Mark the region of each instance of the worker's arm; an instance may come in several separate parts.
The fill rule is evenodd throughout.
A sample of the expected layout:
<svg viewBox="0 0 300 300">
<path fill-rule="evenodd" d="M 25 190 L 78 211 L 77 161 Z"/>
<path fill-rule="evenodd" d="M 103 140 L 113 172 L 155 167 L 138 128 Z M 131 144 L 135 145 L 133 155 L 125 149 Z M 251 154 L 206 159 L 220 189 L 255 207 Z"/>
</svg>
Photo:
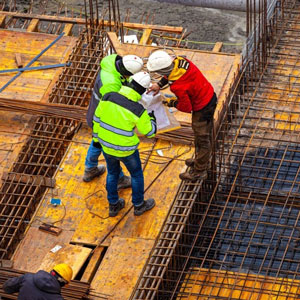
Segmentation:
<svg viewBox="0 0 300 300">
<path fill-rule="evenodd" d="M 139 132 L 149 138 L 151 138 L 155 136 L 157 129 L 156 119 L 154 115 L 154 112 L 147 114 L 149 113 L 145 110 L 139 119 L 136 125 L 137 128 Z"/>
<path fill-rule="evenodd" d="M 192 107 L 190 99 L 188 93 L 186 92 L 188 91 L 181 88 L 175 89 L 174 90 L 172 86 L 171 91 L 176 95 L 177 99 L 177 100 L 174 101 L 175 106 L 178 110 L 184 112 L 189 113 L 192 111 Z"/>
<path fill-rule="evenodd" d="M 6 293 L 11 294 L 18 292 L 19 292 L 20 289 L 22 285 L 24 279 L 24 275 L 21 276 L 12 278 L 11 278 L 6 281 L 3 286 L 3 289 Z"/>
<path fill-rule="evenodd" d="M 159 90 L 164 87 L 169 84 L 167 77 L 165 76 L 163 77 L 162 77 L 158 83 L 153 83 L 149 89 L 148 89 L 147 93 L 153 92 L 153 96 L 154 95 L 158 94 Z"/>
</svg>

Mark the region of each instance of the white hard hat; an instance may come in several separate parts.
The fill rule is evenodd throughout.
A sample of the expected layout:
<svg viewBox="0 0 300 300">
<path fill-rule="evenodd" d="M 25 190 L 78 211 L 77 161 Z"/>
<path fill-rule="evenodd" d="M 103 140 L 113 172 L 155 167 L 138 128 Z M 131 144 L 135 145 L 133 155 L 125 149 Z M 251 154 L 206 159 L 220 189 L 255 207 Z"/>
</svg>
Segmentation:
<svg viewBox="0 0 300 300">
<path fill-rule="evenodd" d="M 134 74 L 142 70 L 143 66 L 143 62 L 141 58 L 135 55 L 125 55 L 122 59 L 123 64 L 127 71 L 128 71 L 132 74 Z"/>
<path fill-rule="evenodd" d="M 165 51 L 161 50 L 157 50 L 150 55 L 148 59 L 147 66 L 148 71 L 152 72 L 169 67 L 172 63 L 173 62 L 173 58 Z"/>
<path fill-rule="evenodd" d="M 151 79 L 149 73 L 145 72 L 139 72 L 131 76 L 131 80 L 129 84 L 133 89 L 141 95 L 149 88 Z"/>
<path fill-rule="evenodd" d="M 132 81 L 133 80 L 141 86 L 146 89 L 148 89 L 150 85 L 151 78 L 149 74 L 150 73 L 144 72 L 142 71 L 137 73 L 132 76 L 131 77 Z"/>
</svg>

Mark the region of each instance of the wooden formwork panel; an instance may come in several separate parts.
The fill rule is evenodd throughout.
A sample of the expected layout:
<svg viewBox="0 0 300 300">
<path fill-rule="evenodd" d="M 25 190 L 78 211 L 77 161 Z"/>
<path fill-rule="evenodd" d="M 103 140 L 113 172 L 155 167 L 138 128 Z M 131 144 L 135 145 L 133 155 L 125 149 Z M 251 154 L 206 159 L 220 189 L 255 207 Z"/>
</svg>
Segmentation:
<svg viewBox="0 0 300 300">
<path fill-rule="evenodd" d="M 17 54 L 21 56 L 24 67 L 43 50 L 54 41 L 57 36 L 53 35 L 33 32 L 25 32 L 5 30 L 0 30 L 0 58 L 1 56 L 0 66 L 0 70 L 13 69 L 17 68 L 15 56 Z M 37 101 L 41 101 L 48 88 L 52 87 L 51 83 L 53 79 L 57 79 L 63 68 L 53 68 L 53 69 L 29 71 L 25 71 L 1 93 L 1 98 Z M 76 43 L 77 38 L 73 37 L 65 36 L 59 40 L 50 48 L 35 62 L 30 66 L 32 67 L 55 64 L 62 63 L 66 61 Z M 4 86 L 9 80 L 17 74 L 16 72 L 12 73 L 6 73 L 0 74 L 0 87 Z"/>
<path fill-rule="evenodd" d="M 299 280 L 283 278 L 274 278 L 269 276 L 265 276 L 236 272 L 193 268 L 186 276 L 179 294 L 178 299 L 182 299 L 182 295 L 184 295 L 184 299 L 192 300 L 209 298 L 214 299 L 218 298 L 222 299 L 243 300 L 255 299 L 266 300 L 278 300 L 297 299 L 300 292 L 300 284 Z"/>
<path fill-rule="evenodd" d="M 91 288 L 98 292 L 100 292 L 108 297 L 108 299 L 119 300 L 125 300 L 129 298 L 136 283 L 141 273 L 152 248 L 154 244 L 154 240 L 147 240 L 139 238 L 125 238 L 115 237 L 112 241 L 91 284 Z"/>
<path fill-rule="evenodd" d="M 220 122 L 220 117 L 223 113 L 224 109 L 226 109 L 228 95 L 230 87 L 236 78 L 240 66 L 241 56 L 240 54 L 231 54 L 219 52 L 212 52 L 178 48 L 173 48 L 174 54 L 184 56 L 194 63 L 213 86 L 218 97 L 218 102 L 215 114 L 215 123 L 218 127 Z M 121 44 L 118 39 L 115 33 L 107 33 L 115 51 L 120 55 L 133 54 L 139 55 L 141 57 L 146 58 L 158 47 L 146 45 L 130 44 Z M 191 124 L 191 114 L 188 114 L 177 111 L 173 114 L 179 122 L 183 122 Z M 170 94 L 169 88 L 161 91 Z"/>
<path fill-rule="evenodd" d="M 45 232 L 38 230 L 39 221 L 35 221 L 35 226 L 31 226 L 26 233 L 25 237 L 20 243 L 13 257 L 13 268 L 28 272 L 34 272 L 40 269 L 40 267 L 47 253 L 57 245 L 67 244 L 70 240 L 73 232 L 65 230 L 64 229 L 59 236 L 55 236 Z"/>
</svg>

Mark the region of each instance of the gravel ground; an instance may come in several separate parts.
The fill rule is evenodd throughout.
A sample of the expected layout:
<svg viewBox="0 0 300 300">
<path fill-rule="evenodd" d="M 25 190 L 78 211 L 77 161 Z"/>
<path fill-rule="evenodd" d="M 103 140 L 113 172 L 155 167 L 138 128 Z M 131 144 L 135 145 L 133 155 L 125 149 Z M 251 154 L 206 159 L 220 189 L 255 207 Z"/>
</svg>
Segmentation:
<svg viewBox="0 0 300 300">
<path fill-rule="evenodd" d="M 160 2 L 156 2 L 152 0 L 119 0 L 121 19 L 122 21 L 129 14 L 131 22 L 140 22 L 148 17 L 148 23 L 163 25 L 177 26 L 181 26 L 187 30 L 188 35 L 187 40 L 192 41 L 193 48 L 207 50 L 211 50 L 215 42 L 224 42 L 223 52 L 240 52 L 245 39 L 245 30 L 246 18 L 245 13 L 233 11 L 212 9 L 180 5 Z M 56 13 L 56 8 L 58 3 L 66 3 L 69 8 L 73 8 L 75 13 L 80 11 L 84 11 L 84 0 L 49 0 L 48 7 L 44 9 L 47 14 L 52 13 Z M 24 8 L 31 0 L 18 0 L 17 3 L 19 7 Z M 34 0 L 34 5 L 36 9 L 41 9 L 43 1 Z M 98 0 L 99 5 L 101 5 L 104 1 Z M 102 11 L 101 6 L 98 11 Z"/>
</svg>

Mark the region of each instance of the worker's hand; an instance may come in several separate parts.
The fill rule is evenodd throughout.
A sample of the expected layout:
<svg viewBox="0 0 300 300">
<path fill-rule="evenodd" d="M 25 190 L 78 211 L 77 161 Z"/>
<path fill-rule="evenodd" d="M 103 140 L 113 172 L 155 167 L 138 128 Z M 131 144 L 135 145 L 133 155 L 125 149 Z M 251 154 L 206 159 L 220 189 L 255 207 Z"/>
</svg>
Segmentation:
<svg viewBox="0 0 300 300">
<path fill-rule="evenodd" d="M 153 109 L 152 112 L 148 112 L 148 114 L 152 120 L 153 119 L 156 123 L 156 119 Z"/>
<path fill-rule="evenodd" d="M 153 95 L 159 94 L 158 93 L 160 89 L 160 87 L 157 83 L 153 83 L 146 93 L 148 94 L 149 93 L 152 91 L 153 91 Z"/>
<path fill-rule="evenodd" d="M 178 103 L 178 101 L 176 97 L 174 97 L 170 98 L 167 102 L 166 100 L 162 101 L 164 105 L 168 106 L 169 107 L 175 107 L 175 109 Z"/>
</svg>

